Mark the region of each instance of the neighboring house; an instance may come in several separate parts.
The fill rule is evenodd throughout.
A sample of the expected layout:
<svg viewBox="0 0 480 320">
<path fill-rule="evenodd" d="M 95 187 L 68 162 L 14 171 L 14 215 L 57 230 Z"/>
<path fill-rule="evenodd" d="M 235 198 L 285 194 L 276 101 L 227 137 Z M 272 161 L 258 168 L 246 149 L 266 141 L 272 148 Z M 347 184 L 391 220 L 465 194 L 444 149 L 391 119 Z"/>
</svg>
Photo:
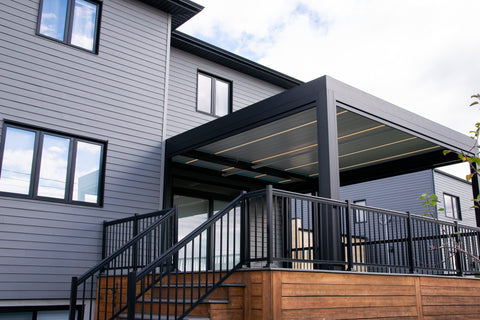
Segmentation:
<svg viewBox="0 0 480 320">
<path fill-rule="evenodd" d="M 180 235 L 184 235 L 223 207 L 243 190 L 254 191 L 271 184 L 276 188 L 339 199 L 339 186 L 416 171 L 458 161 L 455 157 L 442 155 L 442 149 L 469 150 L 469 138 L 390 104 L 326 76 L 305 84 L 298 80 L 176 31 L 178 27 L 203 8 L 188 0 L 25 0 L 0 2 L 0 123 L 1 127 L 0 166 L 0 319 L 25 319 L 59 319 L 65 316 L 69 301 L 71 277 L 81 275 L 102 259 L 103 222 L 178 206 Z M 320 253 L 323 260 L 343 259 L 344 251 L 339 245 L 342 239 L 326 220 L 320 235 L 334 242 Z M 351 195 L 350 199 L 370 201 L 370 197 Z M 462 217 L 471 224 L 471 217 L 461 208 Z"/>
<path fill-rule="evenodd" d="M 425 210 L 419 197 L 424 193 L 435 193 L 439 199 L 439 203 L 436 209 L 443 208 L 443 211 L 436 211 L 439 220 L 452 222 L 456 221 L 462 225 L 473 226 L 477 226 L 473 201 L 472 184 L 465 180 L 436 169 L 434 170 L 427 170 L 381 179 L 345 186 L 341 188 L 341 199 L 345 200 L 349 200 L 353 203 L 404 212 L 408 212 L 418 215 L 425 215 Z"/>
</svg>

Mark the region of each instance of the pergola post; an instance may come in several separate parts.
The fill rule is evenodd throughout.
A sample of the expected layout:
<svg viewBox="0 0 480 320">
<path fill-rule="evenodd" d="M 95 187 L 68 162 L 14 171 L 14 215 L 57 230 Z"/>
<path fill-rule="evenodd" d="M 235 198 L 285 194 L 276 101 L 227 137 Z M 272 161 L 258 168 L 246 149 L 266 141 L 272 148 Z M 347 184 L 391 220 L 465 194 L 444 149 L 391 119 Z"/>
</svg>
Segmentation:
<svg viewBox="0 0 480 320">
<path fill-rule="evenodd" d="M 317 122 L 318 164 L 318 196 L 334 199 L 340 199 L 340 184 L 337 135 L 337 125 L 336 106 L 333 91 L 328 91 L 327 80 L 325 77 L 318 93 L 317 106 Z M 343 261 L 342 253 L 340 215 L 333 207 L 325 208 L 321 207 L 317 210 L 315 222 L 318 226 L 314 226 L 317 234 L 314 233 L 314 240 L 320 249 L 315 258 L 332 262 L 337 261 Z M 327 268 L 331 269 L 331 264 L 321 268 Z"/>
</svg>

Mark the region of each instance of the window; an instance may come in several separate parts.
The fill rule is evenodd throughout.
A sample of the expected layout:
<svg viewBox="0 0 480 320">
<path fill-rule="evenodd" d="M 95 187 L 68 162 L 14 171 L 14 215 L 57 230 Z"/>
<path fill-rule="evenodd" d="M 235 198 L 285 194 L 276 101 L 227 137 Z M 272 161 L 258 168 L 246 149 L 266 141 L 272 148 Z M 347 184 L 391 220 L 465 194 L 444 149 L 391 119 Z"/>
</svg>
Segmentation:
<svg viewBox="0 0 480 320">
<path fill-rule="evenodd" d="M 37 31 L 38 34 L 93 52 L 97 52 L 97 48 L 100 20 L 100 14 L 101 0 L 41 0 Z"/>
<path fill-rule="evenodd" d="M 72 137 L 39 129 L 26 127 L 5 123 L 2 138 L 2 142 L 0 170 L 0 193 L 17 196 L 38 199 L 45 199 L 70 203 L 79 203 L 97 205 L 102 205 L 102 193 L 105 143 Z"/>
<path fill-rule="evenodd" d="M 362 223 L 367 221 L 367 216 L 365 211 L 356 209 L 355 212 L 355 222 L 358 223 Z M 355 204 L 363 206 L 366 206 L 366 200 L 358 200 L 353 202 Z"/>
<path fill-rule="evenodd" d="M 197 111 L 208 113 L 217 116 L 224 116 L 231 112 L 231 82 L 209 75 L 202 73 L 198 73 L 197 84 Z"/>
<path fill-rule="evenodd" d="M 459 198 L 455 196 L 444 194 L 444 204 L 445 214 L 446 216 L 454 219 L 461 220 L 461 214 L 460 209 Z"/>
</svg>

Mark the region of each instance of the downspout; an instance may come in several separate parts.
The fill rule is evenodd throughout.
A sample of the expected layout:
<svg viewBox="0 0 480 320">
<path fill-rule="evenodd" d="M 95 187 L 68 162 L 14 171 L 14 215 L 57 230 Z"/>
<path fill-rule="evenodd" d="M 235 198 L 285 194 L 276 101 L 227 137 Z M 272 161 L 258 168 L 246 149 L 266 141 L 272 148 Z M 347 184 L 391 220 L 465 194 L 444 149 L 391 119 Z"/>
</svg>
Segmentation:
<svg viewBox="0 0 480 320">
<path fill-rule="evenodd" d="M 171 14 L 168 14 L 167 29 L 166 53 L 165 70 L 164 92 L 163 111 L 162 127 L 161 148 L 161 163 L 160 168 L 161 174 L 160 178 L 159 201 L 159 210 L 163 209 L 164 190 L 165 176 L 165 156 L 166 149 L 165 145 L 167 130 L 167 124 L 168 102 L 169 82 L 170 60 L 171 36 L 171 28 L 172 18 Z"/>
</svg>

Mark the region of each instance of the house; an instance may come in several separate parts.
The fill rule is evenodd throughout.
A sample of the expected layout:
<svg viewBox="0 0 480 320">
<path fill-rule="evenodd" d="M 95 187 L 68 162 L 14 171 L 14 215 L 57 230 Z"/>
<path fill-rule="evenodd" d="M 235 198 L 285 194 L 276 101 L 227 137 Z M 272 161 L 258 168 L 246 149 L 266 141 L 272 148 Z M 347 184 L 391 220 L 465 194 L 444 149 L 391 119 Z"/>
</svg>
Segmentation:
<svg viewBox="0 0 480 320">
<path fill-rule="evenodd" d="M 311 193 L 325 198 L 340 199 L 340 186 L 432 168 L 459 161 L 455 156 L 443 156 L 442 150 L 469 151 L 469 138 L 326 76 L 305 84 L 298 80 L 181 33 L 175 29 L 203 8 L 189 0 L 26 0 L 0 3 L 1 92 L 0 105 L 1 136 L 0 200 L 0 318 L 50 319 L 66 317 L 70 303 L 72 278 L 83 274 L 130 241 L 139 230 L 138 240 L 150 226 L 143 226 L 129 236 L 114 228 L 132 217 L 160 211 L 158 220 L 149 221 L 163 237 L 161 241 L 135 243 L 132 255 L 123 260 L 137 269 L 155 261 L 150 255 L 155 248 L 162 255 L 185 235 L 185 245 L 165 264 L 155 265 L 155 271 L 176 262 L 176 270 L 201 271 L 219 266 L 222 277 L 233 272 L 232 266 L 244 262 L 253 268 L 286 266 L 313 241 L 317 245 L 312 262 L 295 264 L 346 270 L 346 260 L 366 270 L 365 262 L 348 252 L 361 252 L 367 240 L 355 235 L 344 235 L 338 230 L 346 220 L 328 215 L 341 207 L 337 202 L 324 213 L 303 220 L 321 228 L 299 246 L 292 247 L 281 238 L 282 230 L 260 229 L 261 222 L 266 221 L 254 208 L 272 208 L 270 218 L 277 228 L 302 216 L 289 211 L 290 220 L 276 220 L 285 214 L 280 204 L 294 201 L 299 208 L 319 206 L 318 198 L 304 198 L 284 192 Z M 100 312 L 100 301 L 107 301 L 116 307 L 121 304 L 127 283 L 123 276 L 101 282 L 118 271 L 101 266 L 97 271 L 105 272 L 91 281 L 91 290 L 77 306 L 86 315 Z M 188 234 L 216 212 L 223 214 L 207 226 L 217 228 L 201 231 L 193 243 L 187 244 Z M 243 191 L 251 192 L 240 201 L 250 218 L 226 206 Z M 260 277 L 273 286 L 276 275 L 262 269 L 249 278 L 251 285 Z M 261 314 L 278 314 L 276 299 Z M 240 225 L 259 232 L 248 237 L 238 229 Z M 250 294 L 244 302 L 252 306 L 259 299 Z M 167 222 L 178 227 L 172 234 L 168 233 Z M 259 309 L 250 308 L 248 315 L 260 316 Z M 276 251 L 288 252 L 288 259 L 275 255 Z M 95 301 L 97 288 L 106 292 Z M 463 233 L 470 238 L 476 229 L 469 229 Z M 140 247 L 149 249 L 148 253 L 136 254 Z M 473 191 L 478 194 L 478 181 L 474 179 Z M 415 266 L 405 264 L 402 270 L 413 270 Z M 452 274 L 457 266 L 441 271 Z M 268 195 L 250 193 L 263 189 Z M 223 245 L 212 247 L 216 240 Z"/>
<path fill-rule="evenodd" d="M 354 203 L 399 211 L 408 212 L 418 215 L 425 215 L 425 209 L 422 205 L 423 201 L 419 198 L 423 193 L 436 194 L 439 198 L 438 209 L 444 209 L 435 212 L 439 220 L 446 221 L 456 221 L 461 224 L 476 227 L 476 221 L 471 183 L 465 180 L 437 169 L 432 169 L 391 177 L 345 186 L 341 188 L 341 198 L 344 200 L 349 200 Z"/>
</svg>

